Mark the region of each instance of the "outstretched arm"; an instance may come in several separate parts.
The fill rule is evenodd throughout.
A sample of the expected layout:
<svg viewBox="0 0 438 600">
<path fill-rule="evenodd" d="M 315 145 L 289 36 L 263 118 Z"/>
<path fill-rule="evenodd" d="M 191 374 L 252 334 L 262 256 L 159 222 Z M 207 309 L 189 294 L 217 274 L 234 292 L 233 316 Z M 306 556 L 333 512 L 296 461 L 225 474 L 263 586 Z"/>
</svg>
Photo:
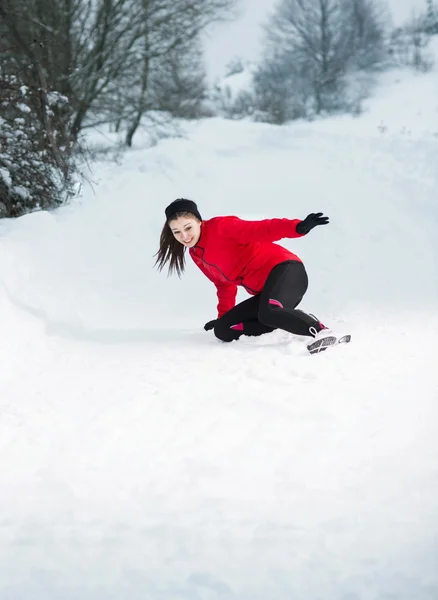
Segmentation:
<svg viewBox="0 0 438 600">
<path fill-rule="evenodd" d="M 222 217 L 220 225 L 220 234 L 226 237 L 237 239 L 242 244 L 254 242 L 274 242 L 286 238 L 297 238 L 307 234 L 311 229 L 317 225 L 328 224 L 328 218 L 321 215 L 324 213 L 312 213 L 303 220 L 299 219 L 276 218 L 254 221 L 244 220 L 234 216 L 226 217 Z"/>
<path fill-rule="evenodd" d="M 228 217 L 222 217 L 220 225 L 220 234 L 224 237 L 233 238 L 243 244 L 255 242 L 273 242 L 278 241 L 284 238 L 291 238 L 300 237 L 304 234 L 299 234 L 296 230 L 297 225 L 300 223 L 300 219 L 294 219 L 278 218 L 253 221 L 240 219 L 239 217 L 232 216 Z"/>
</svg>

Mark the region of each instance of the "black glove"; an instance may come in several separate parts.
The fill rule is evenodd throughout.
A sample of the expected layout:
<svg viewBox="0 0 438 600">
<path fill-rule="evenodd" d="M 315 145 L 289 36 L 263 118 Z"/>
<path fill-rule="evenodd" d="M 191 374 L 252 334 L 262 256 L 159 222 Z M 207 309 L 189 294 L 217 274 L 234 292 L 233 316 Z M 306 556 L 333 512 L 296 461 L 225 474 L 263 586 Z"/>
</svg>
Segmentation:
<svg viewBox="0 0 438 600">
<path fill-rule="evenodd" d="M 209 331 L 209 330 L 213 329 L 216 323 L 217 319 L 213 320 L 212 320 L 206 323 L 204 326 L 205 331 Z"/>
<path fill-rule="evenodd" d="M 322 212 L 317 213 L 312 213 L 307 216 L 304 220 L 297 224 L 296 228 L 296 232 L 300 234 L 306 234 L 312 229 L 316 226 L 328 224 L 328 217 L 324 217 Z"/>
</svg>

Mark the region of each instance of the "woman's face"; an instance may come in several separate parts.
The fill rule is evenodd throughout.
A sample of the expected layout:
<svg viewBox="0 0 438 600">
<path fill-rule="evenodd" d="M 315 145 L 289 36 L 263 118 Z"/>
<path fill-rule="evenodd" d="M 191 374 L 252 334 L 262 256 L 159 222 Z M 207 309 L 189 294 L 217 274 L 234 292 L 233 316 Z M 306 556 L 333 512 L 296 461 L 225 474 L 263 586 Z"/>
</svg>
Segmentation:
<svg viewBox="0 0 438 600">
<path fill-rule="evenodd" d="M 181 216 L 176 219 L 174 219 L 169 222 L 169 226 L 175 238 L 183 245 L 188 248 L 195 246 L 199 239 L 201 232 L 201 222 L 194 216 Z"/>
</svg>

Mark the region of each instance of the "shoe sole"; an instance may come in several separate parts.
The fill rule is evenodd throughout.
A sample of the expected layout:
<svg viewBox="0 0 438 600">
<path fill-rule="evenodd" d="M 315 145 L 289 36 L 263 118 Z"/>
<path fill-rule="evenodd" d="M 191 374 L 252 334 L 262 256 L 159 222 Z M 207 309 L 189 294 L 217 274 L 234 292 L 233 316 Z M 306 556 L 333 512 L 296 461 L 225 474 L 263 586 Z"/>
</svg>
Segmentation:
<svg viewBox="0 0 438 600">
<path fill-rule="evenodd" d="M 325 351 L 328 347 L 344 343 L 349 343 L 351 340 L 351 335 L 345 335 L 340 338 L 333 336 L 328 336 L 320 340 L 314 342 L 307 347 L 311 355 L 320 352 Z"/>
</svg>

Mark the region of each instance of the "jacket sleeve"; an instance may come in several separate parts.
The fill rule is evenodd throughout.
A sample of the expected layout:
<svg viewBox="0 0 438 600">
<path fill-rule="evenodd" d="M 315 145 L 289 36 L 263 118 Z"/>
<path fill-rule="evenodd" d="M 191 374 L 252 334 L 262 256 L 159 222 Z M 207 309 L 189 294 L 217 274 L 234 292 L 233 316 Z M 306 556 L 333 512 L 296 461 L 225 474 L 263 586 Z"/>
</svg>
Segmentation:
<svg viewBox="0 0 438 600">
<path fill-rule="evenodd" d="M 232 283 L 220 283 L 222 284 L 215 283 L 217 291 L 218 303 L 217 308 L 218 314 L 218 318 L 222 317 L 229 310 L 235 306 L 235 302 L 237 293 L 237 286 Z"/>
<path fill-rule="evenodd" d="M 222 217 L 220 225 L 221 236 L 235 239 L 238 243 L 245 244 L 255 242 L 274 242 L 286 238 L 294 238 L 303 237 L 304 234 L 300 234 L 296 232 L 296 226 L 303 220 L 299 219 L 276 218 L 254 221 L 244 220 L 234 216 L 229 217 Z"/>
<path fill-rule="evenodd" d="M 219 318 L 229 310 L 235 306 L 235 303 L 238 289 L 236 284 L 229 282 L 218 281 L 209 273 L 203 270 L 201 266 L 197 265 L 200 269 L 209 280 L 215 285 L 217 293 L 218 302 L 217 306 L 218 318 Z"/>
</svg>

